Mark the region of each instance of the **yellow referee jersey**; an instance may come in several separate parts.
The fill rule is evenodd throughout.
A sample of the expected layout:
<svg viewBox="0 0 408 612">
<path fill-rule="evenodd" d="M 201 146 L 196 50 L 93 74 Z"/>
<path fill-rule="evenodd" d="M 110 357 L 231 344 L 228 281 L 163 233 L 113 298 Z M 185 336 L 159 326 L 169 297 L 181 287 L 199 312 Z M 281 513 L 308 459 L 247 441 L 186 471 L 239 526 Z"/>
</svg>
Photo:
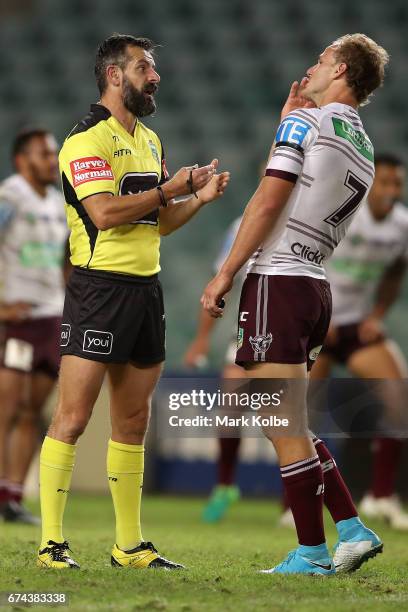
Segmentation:
<svg viewBox="0 0 408 612">
<path fill-rule="evenodd" d="M 88 215 L 81 201 L 89 196 L 104 192 L 119 196 L 151 189 L 168 179 L 161 141 L 155 133 L 138 121 L 133 136 L 113 117 L 108 109 L 99 104 L 93 104 L 88 115 L 74 128 L 65 141 L 59 155 L 59 160 L 68 224 L 71 231 L 70 239 L 71 263 L 80 267 L 141 276 L 152 276 L 160 270 L 159 259 L 160 241 L 157 210 L 134 222 L 103 231 L 97 229 Z"/>
</svg>

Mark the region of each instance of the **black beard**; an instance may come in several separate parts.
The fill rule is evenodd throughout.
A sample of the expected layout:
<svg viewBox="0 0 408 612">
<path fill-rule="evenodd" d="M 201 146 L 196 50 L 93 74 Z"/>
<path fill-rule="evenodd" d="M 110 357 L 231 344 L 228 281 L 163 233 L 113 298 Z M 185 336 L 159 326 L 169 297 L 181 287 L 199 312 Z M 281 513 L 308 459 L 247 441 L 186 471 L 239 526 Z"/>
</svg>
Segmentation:
<svg viewBox="0 0 408 612">
<path fill-rule="evenodd" d="M 130 83 L 129 79 L 124 79 L 123 84 L 123 92 L 122 97 L 125 108 L 137 117 L 144 117 L 152 114 L 156 109 L 156 104 L 154 98 L 146 98 L 143 92 L 140 91 Z M 156 91 L 157 87 L 153 89 L 147 87 L 148 93 L 153 93 Z"/>
</svg>

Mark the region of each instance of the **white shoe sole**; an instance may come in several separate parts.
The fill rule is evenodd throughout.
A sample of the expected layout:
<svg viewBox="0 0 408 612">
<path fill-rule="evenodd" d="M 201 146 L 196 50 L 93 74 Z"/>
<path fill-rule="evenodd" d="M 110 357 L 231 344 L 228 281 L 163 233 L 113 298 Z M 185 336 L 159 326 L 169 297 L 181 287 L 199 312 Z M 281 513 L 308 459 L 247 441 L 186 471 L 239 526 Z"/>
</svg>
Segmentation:
<svg viewBox="0 0 408 612">
<path fill-rule="evenodd" d="M 383 552 L 383 542 L 362 553 L 353 553 L 351 550 L 347 558 L 343 561 L 339 563 L 336 563 L 336 554 L 334 557 L 334 562 L 336 573 L 346 573 L 353 572 L 359 569 L 363 563 L 367 562 L 370 559 Z"/>
</svg>

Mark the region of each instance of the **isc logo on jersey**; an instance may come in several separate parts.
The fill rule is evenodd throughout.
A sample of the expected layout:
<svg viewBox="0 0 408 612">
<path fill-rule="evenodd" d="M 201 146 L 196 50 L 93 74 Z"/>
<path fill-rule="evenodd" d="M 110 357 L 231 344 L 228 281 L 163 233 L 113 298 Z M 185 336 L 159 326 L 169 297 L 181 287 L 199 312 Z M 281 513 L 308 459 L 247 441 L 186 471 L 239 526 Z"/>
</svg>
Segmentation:
<svg viewBox="0 0 408 612">
<path fill-rule="evenodd" d="M 277 132 L 276 139 L 276 143 L 289 143 L 301 146 L 307 134 L 311 127 L 308 123 L 300 119 L 289 116 L 281 122 Z"/>
</svg>

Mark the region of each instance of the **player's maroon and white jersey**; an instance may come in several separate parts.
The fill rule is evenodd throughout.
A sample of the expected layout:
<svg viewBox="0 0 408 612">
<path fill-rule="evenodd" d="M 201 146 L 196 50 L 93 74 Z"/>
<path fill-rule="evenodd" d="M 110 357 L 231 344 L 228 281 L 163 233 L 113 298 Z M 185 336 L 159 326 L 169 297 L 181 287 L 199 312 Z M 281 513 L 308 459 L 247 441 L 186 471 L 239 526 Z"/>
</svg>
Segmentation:
<svg viewBox="0 0 408 612">
<path fill-rule="evenodd" d="M 401 203 L 395 204 L 392 210 L 385 219 L 378 221 L 372 216 L 368 203 L 364 203 L 355 215 L 344 239 L 325 266 L 333 297 L 333 307 L 332 322 L 336 325 L 347 325 L 359 322 L 368 316 L 372 309 L 373 301 L 380 281 L 386 269 L 398 258 L 408 259 L 408 209 Z"/>
<path fill-rule="evenodd" d="M 291 112 L 281 123 L 277 132 L 274 151 L 267 166 L 266 175 L 292 181 L 295 185 L 290 197 L 273 230 L 250 262 L 248 271 L 268 275 L 300 275 L 322 279 L 326 278 L 324 264 L 344 236 L 355 212 L 371 187 L 374 175 L 374 160 L 373 147 L 364 129 L 358 113 L 350 106 L 338 103 L 332 103 L 316 109 L 299 109 Z"/>
<path fill-rule="evenodd" d="M 8 303 L 22 301 L 33 305 L 30 318 L 56 317 L 61 315 L 64 301 L 64 287 L 62 269 L 65 245 L 68 233 L 64 209 L 64 201 L 59 191 L 51 186 L 47 188 L 46 196 L 42 198 L 20 174 L 14 174 L 0 184 L 0 288 L 1 300 Z"/>
</svg>

